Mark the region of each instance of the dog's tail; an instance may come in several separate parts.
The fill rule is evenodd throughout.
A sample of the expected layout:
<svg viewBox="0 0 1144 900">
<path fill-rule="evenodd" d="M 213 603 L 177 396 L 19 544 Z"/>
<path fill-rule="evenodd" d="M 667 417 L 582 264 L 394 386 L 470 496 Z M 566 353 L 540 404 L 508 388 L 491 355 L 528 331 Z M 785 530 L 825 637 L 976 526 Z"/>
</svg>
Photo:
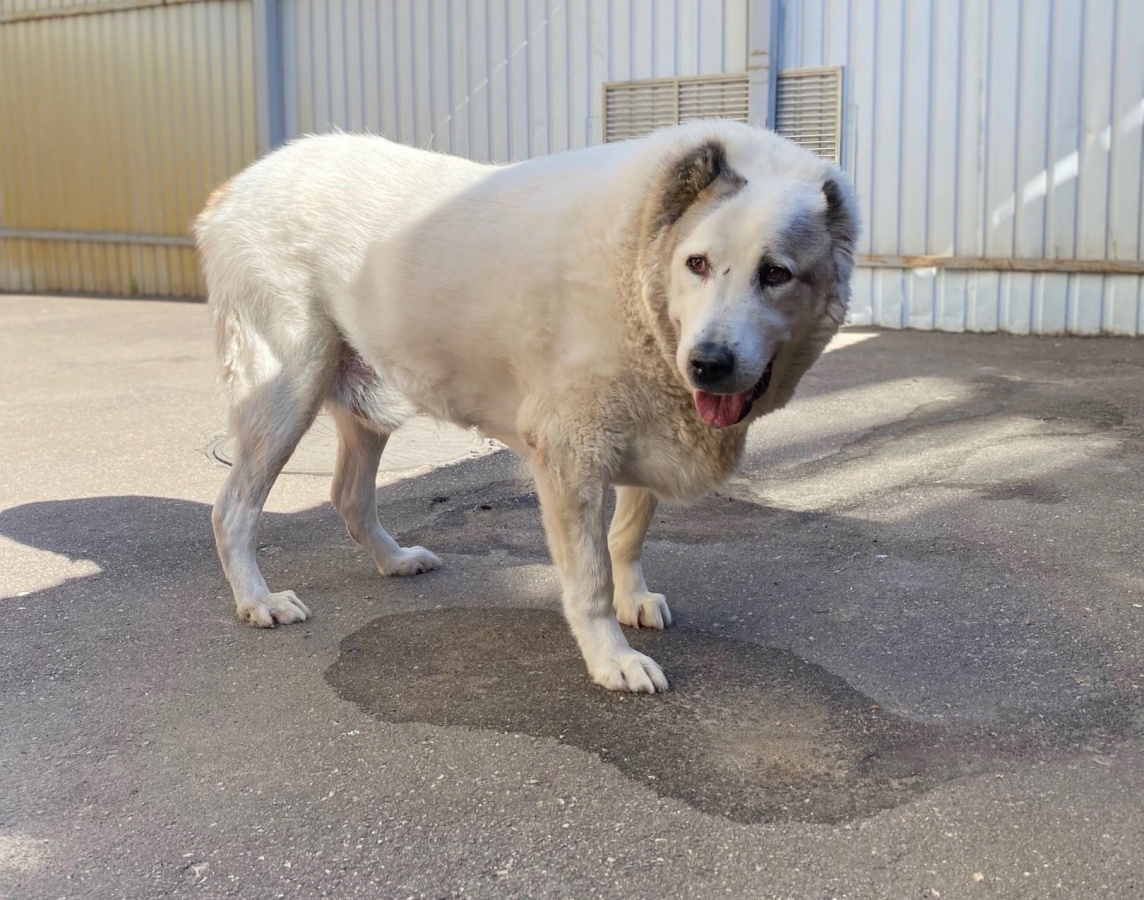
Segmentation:
<svg viewBox="0 0 1144 900">
<path fill-rule="evenodd" d="M 304 227 L 298 226 L 284 239 L 280 225 L 284 174 L 261 162 L 252 176 L 247 169 L 212 193 L 193 228 L 206 285 L 208 305 L 213 320 L 220 385 L 233 405 L 273 382 L 289 383 L 309 404 L 312 393 L 321 389 L 324 368 L 333 362 L 339 340 L 334 323 L 321 313 Z"/>
<path fill-rule="evenodd" d="M 252 358 L 247 348 L 248 336 L 240 321 L 239 301 L 247 275 L 239 261 L 242 255 L 236 243 L 233 225 L 219 214 L 231 191 L 233 179 L 228 179 L 211 192 L 192 226 L 207 291 L 207 300 L 215 330 L 216 353 L 219 364 L 219 383 L 231 399 L 251 374 L 243 372 L 239 361 Z"/>
</svg>

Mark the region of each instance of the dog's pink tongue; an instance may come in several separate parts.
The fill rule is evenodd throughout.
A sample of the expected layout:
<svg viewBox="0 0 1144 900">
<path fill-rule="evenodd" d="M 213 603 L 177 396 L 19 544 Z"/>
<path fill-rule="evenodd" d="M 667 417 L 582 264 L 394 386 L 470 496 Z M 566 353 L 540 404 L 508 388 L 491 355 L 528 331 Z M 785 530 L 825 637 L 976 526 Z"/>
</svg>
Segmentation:
<svg viewBox="0 0 1144 900">
<path fill-rule="evenodd" d="M 751 394 L 750 390 L 735 395 L 717 394 L 696 390 L 694 394 L 694 401 L 697 411 L 704 422 L 710 426 L 719 428 L 728 427 L 737 423 L 740 419 Z"/>
</svg>

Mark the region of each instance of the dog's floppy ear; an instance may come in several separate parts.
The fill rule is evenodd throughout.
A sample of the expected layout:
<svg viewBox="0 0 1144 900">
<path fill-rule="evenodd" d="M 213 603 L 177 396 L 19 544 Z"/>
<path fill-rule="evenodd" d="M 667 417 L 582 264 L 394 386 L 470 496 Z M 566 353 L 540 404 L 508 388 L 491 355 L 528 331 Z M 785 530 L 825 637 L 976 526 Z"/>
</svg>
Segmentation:
<svg viewBox="0 0 1144 900">
<path fill-rule="evenodd" d="M 850 280 L 854 265 L 854 254 L 859 225 L 856 202 L 852 189 L 840 178 L 831 176 L 823 183 L 822 192 L 826 200 L 825 223 L 832 242 L 833 280 L 833 296 L 830 301 L 829 311 L 840 326 L 844 321 L 850 298 Z"/>
<path fill-rule="evenodd" d="M 655 218 L 654 229 L 658 231 L 671 225 L 678 221 L 703 192 L 720 180 L 734 190 L 746 182 L 728 166 L 724 145 L 716 140 L 708 140 L 669 165 L 662 186 L 658 213 Z"/>
<path fill-rule="evenodd" d="M 836 243 L 846 246 L 852 256 L 858 228 L 854 199 L 850 188 L 844 188 L 838 179 L 832 177 L 825 181 L 822 190 L 827 202 L 826 219 L 828 228 Z"/>
</svg>

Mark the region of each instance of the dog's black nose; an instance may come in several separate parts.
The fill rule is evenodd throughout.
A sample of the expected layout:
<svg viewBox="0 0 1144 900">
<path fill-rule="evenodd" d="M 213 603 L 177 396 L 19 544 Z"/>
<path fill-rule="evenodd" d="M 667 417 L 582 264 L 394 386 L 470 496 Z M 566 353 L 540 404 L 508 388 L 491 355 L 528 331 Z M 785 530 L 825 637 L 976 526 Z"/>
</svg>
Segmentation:
<svg viewBox="0 0 1144 900">
<path fill-rule="evenodd" d="M 725 346 L 705 341 L 694 348 L 689 357 L 692 378 L 696 386 L 703 388 L 707 387 L 716 388 L 733 374 L 736 360 L 732 351 Z"/>
</svg>

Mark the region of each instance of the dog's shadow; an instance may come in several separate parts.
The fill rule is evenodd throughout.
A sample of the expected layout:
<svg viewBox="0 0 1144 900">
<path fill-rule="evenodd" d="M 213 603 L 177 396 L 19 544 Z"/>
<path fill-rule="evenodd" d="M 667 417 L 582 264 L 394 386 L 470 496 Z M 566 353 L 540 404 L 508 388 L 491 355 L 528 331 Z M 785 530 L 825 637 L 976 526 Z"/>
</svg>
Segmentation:
<svg viewBox="0 0 1144 900">
<path fill-rule="evenodd" d="M 821 518 L 716 497 L 688 510 L 664 511 L 649 543 L 649 576 L 670 592 L 680 624 L 666 632 L 628 631 L 632 645 L 660 661 L 674 687 L 667 696 L 633 697 L 609 693 L 589 683 L 577 650 L 559 614 L 556 586 L 542 608 L 521 609 L 511 582 L 513 571 L 547 562 L 534 496 L 518 484 L 516 493 L 471 486 L 443 500 L 430 477 L 416 492 L 388 498 L 403 508 L 402 542 L 423 542 L 444 554 L 447 568 L 437 577 L 378 582 L 364 555 L 350 550 L 331 562 L 329 555 L 349 546 L 337 515 L 327 504 L 296 514 L 266 516 L 263 540 L 283 549 L 265 564 L 276 581 L 308 568 L 320 574 L 311 591 L 386 613 L 342 640 L 339 655 L 325 675 L 333 690 L 379 720 L 515 732 L 562 741 L 597 755 L 646 788 L 736 821 L 843 821 L 897 805 L 952 777 L 1001 768 L 1012 751 L 977 730 L 928 727 L 891 710 L 791 649 L 791 634 L 816 632 L 826 641 L 822 604 L 838 605 L 842 589 L 823 580 L 837 560 L 819 558 Z M 0 513 L 0 534 L 21 544 L 96 563 L 101 570 L 22 598 L 21 607 L 63 599 L 96 629 L 136 628 L 139 640 L 162 641 L 169 622 L 212 611 L 216 630 L 231 611 L 214 551 L 207 505 L 183 500 L 127 496 L 35 503 Z M 776 536 L 769 550 L 798 556 L 815 601 L 737 567 L 762 534 Z M 946 630 L 940 653 L 925 633 L 915 651 L 951 671 L 987 679 L 980 632 L 951 637 Z M 846 618 L 839 625 L 855 646 L 833 671 L 872 669 L 877 613 L 870 600 L 871 624 Z M 38 655 L 79 637 L 57 628 L 52 635 L 25 633 L 9 657 L 10 666 L 34 666 Z M 453 587 L 474 576 L 479 586 L 451 609 L 438 606 Z M 745 619 L 760 610 L 756 630 L 745 640 L 743 629 L 720 632 L 721 620 Z M 110 613 L 126 594 L 144 605 L 117 618 Z M 269 644 L 242 641 L 241 625 L 232 624 L 244 652 L 256 652 Z M 334 627 L 315 603 L 314 629 Z M 320 583 L 321 572 L 339 571 L 338 584 Z M 1015 724 L 1022 727 L 1037 715 L 1028 709 Z M 156 591 L 154 585 L 174 583 L 178 591 Z M 944 670 L 931 683 L 952 680 Z M 498 564 L 478 564 L 491 554 Z"/>
</svg>

